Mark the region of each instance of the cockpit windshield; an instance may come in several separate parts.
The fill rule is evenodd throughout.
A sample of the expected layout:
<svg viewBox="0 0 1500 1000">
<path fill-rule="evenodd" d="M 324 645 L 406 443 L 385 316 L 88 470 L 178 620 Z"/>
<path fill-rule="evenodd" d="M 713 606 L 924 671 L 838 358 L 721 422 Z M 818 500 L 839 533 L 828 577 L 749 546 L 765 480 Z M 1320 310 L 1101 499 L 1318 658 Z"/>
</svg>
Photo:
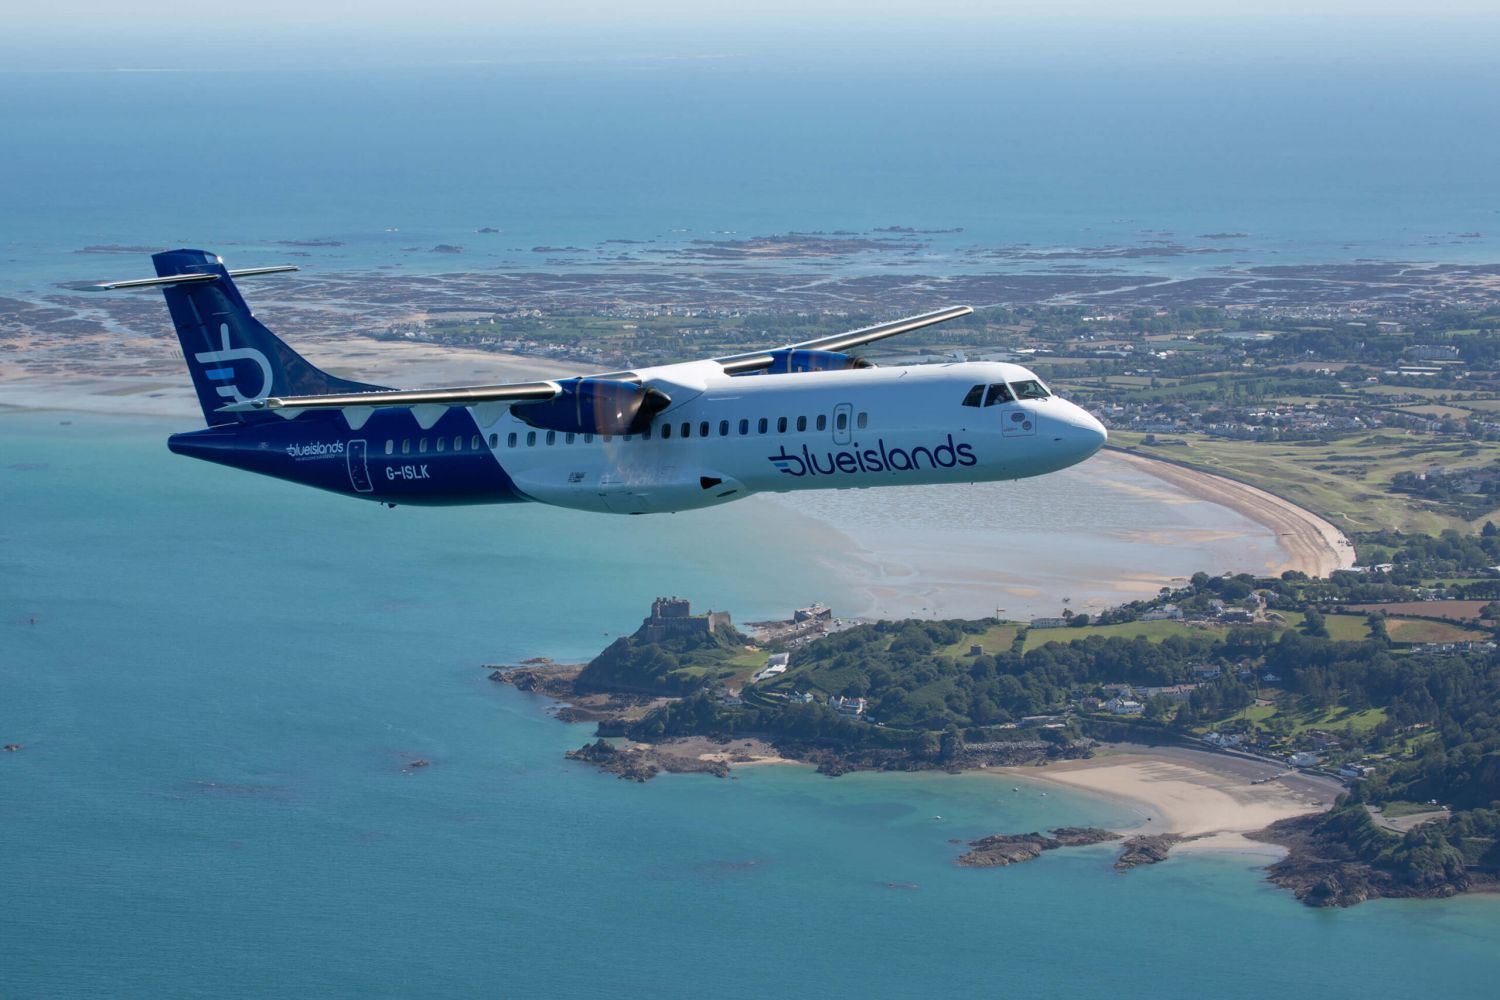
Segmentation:
<svg viewBox="0 0 1500 1000">
<path fill-rule="evenodd" d="M 1010 384 L 1016 398 L 1021 400 L 1046 399 L 1051 395 L 1049 391 L 1041 382 L 1034 380 L 1027 380 Z"/>
<path fill-rule="evenodd" d="M 1013 401 L 1013 396 L 1009 388 L 1003 383 L 989 384 L 986 394 L 984 405 L 990 406 Z"/>
</svg>

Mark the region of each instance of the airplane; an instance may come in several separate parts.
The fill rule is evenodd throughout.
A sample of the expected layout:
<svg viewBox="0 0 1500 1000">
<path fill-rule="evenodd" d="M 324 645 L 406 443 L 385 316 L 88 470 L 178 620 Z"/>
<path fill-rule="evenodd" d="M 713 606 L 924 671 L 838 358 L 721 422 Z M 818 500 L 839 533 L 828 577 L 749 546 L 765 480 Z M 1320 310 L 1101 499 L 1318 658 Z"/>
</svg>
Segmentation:
<svg viewBox="0 0 1500 1000">
<path fill-rule="evenodd" d="M 1104 446 L 1108 433 L 1096 417 L 1056 395 L 1029 369 L 1004 362 L 965 362 L 877 367 L 848 353 L 854 348 L 973 313 L 963 305 L 764 351 L 584 376 L 495 385 L 400 390 L 337 377 L 316 368 L 252 316 L 232 279 L 298 270 L 293 265 L 228 271 L 220 256 L 181 248 L 152 255 L 157 277 L 71 286 L 102 290 L 158 287 L 163 291 L 207 426 L 170 436 L 167 447 L 175 453 L 386 505 L 444 505 L 537 502 L 589 512 L 644 514 L 711 507 L 763 492 L 998 481 L 1043 475 L 1081 463 Z"/>
</svg>

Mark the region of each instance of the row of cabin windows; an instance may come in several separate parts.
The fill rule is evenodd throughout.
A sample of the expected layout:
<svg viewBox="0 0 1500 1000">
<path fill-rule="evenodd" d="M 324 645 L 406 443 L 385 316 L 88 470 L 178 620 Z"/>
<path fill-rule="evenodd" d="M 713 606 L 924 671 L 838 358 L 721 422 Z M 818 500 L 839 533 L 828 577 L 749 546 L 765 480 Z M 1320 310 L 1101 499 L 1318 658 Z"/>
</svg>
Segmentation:
<svg viewBox="0 0 1500 1000">
<path fill-rule="evenodd" d="M 1044 399 L 1050 396 L 1050 391 L 1037 380 L 1026 380 L 1009 385 L 1002 383 L 972 386 L 963 399 L 963 405 L 971 407 L 987 407 L 1017 400 Z"/>
<path fill-rule="evenodd" d="M 794 425 L 796 432 L 807 432 L 810 418 L 801 415 L 792 420 L 783 416 L 775 419 L 775 433 L 786 433 Z M 564 444 L 573 445 L 580 436 L 586 444 L 594 442 L 595 435 L 591 433 L 579 434 L 568 432 L 561 435 Z M 840 432 L 848 430 L 850 413 L 841 410 L 834 417 L 835 428 Z M 754 422 L 755 434 L 769 434 L 772 426 L 770 419 L 762 417 Z M 696 423 L 696 432 L 699 437 L 709 437 L 714 427 L 708 420 Z M 681 438 L 693 437 L 695 425 L 684 420 L 676 431 Z M 740 419 L 735 428 L 741 437 L 751 434 L 752 423 L 749 419 Z M 731 432 L 731 421 L 721 419 L 717 424 L 718 437 L 729 437 Z M 828 415 L 819 413 L 812 422 L 817 431 L 827 431 Z M 660 438 L 669 439 L 674 436 L 674 425 L 669 422 L 659 425 Z M 438 453 L 447 451 L 449 446 L 447 437 L 435 438 L 432 450 Z M 522 442 L 519 433 L 512 432 L 506 435 L 506 447 L 515 448 Z M 557 443 L 559 432 L 547 431 L 540 438 L 548 447 Z M 539 432 L 531 431 L 525 434 L 524 443 L 528 448 L 539 443 Z M 861 429 L 868 427 L 868 413 L 860 412 L 855 417 L 855 426 Z M 451 451 L 464 452 L 464 436 L 452 437 Z M 429 450 L 429 438 L 417 439 L 416 454 L 426 454 Z M 400 454 L 412 454 L 411 438 L 400 441 Z M 476 435 L 470 439 L 469 449 L 479 451 L 482 443 L 480 436 Z M 396 454 L 396 442 L 389 438 L 385 445 L 385 455 Z M 490 434 L 488 440 L 490 448 L 498 447 L 498 434 Z M 642 440 L 651 440 L 654 431 L 648 427 L 640 436 Z M 600 435 L 606 443 L 613 438 L 610 434 Z M 624 435 L 624 440 L 631 440 L 634 435 Z"/>
<path fill-rule="evenodd" d="M 439 437 L 432 440 L 432 450 L 438 453 L 443 453 L 449 449 L 450 443 L 448 437 Z M 451 440 L 451 450 L 456 453 L 465 451 L 466 438 L 462 435 L 454 435 Z M 479 451 L 482 447 L 482 438 L 478 435 L 468 438 L 468 451 Z M 429 452 L 429 438 L 418 438 L 416 451 L 419 455 Z M 400 453 L 404 455 L 412 453 L 412 443 L 410 439 L 405 439 L 400 442 Z M 385 455 L 392 455 L 396 453 L 396 442 L 392 439 L 388 439 L 385 444 Z M 495 444 L 495 435 L 490 435 L 491 447 Z"/>
</svg>

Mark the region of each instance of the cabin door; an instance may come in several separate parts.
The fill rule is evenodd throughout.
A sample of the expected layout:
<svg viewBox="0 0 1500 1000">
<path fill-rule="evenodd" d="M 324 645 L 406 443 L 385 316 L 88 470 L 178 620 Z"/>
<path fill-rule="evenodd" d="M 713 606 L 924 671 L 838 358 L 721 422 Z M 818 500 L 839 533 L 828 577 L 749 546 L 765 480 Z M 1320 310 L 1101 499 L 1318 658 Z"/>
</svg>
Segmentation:
<svg viewBox="0 0 1500 1000">
<path fill-rule="evenodd" d="M 842 403 L 836 406 L 834 412 L 832 433 L 834 442 L 841 445 L 846 445 L 851 442 L 852 428 L 852 404 Z"/>
<path fill-rule="evenodd" d="M 352 487 L 359 493 L 366 493 L 373 492 L 373 484 L 369 474 L 367 463 L 367 442 L 362 439 L 349 441 L 346 453 L 347 465 Z"/>
</svg>

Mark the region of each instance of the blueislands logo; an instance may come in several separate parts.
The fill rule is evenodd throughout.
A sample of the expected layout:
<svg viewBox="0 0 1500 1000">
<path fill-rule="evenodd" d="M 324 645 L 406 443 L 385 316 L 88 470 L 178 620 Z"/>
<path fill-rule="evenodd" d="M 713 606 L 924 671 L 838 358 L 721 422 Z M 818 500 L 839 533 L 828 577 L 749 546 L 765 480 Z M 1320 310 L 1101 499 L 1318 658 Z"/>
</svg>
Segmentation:
<svg viewBox="0 0 1500 1000">
<path fill-rule="evenodd" d="M 782 473 L 795 477 L 893 471 L 910 471 L 924 468 L 940 468 L 971 467 L 977 465 L 977 457 L 968 443 L 955 443 L 951 433 L 944 442 L 933 447 L 919 446 L 910 448 L 888 447 L 883 439 L 878 439 L 875 447 L 861 448 L 857 442 L 850 448 L 815 453 L 805 444 L 798 453 L 788 453 L 783 444 L 778 454 L 767 457 Z"/>
<path fill-rule="evenodd" d="M 217 366 L 205 369 L 204 376 L 213 382 L 222 383 L 214 386 L 218 395 L 235 403 L 243 403 L 253 398 L 263 398 L 271 389 L 273 378 L 272 366 L 265 354 L 251 347 L 234 348 L 231 344 L 231 333 L 228 323 L 220 323 L 221 350 L 195 353 L 194 358 L 199 364 Z M 251 361 L 260 369 L 261 385 L 254 397 L 244 396 L 236 383 L 236 374 L 232 361 Z"/>
</svg>

